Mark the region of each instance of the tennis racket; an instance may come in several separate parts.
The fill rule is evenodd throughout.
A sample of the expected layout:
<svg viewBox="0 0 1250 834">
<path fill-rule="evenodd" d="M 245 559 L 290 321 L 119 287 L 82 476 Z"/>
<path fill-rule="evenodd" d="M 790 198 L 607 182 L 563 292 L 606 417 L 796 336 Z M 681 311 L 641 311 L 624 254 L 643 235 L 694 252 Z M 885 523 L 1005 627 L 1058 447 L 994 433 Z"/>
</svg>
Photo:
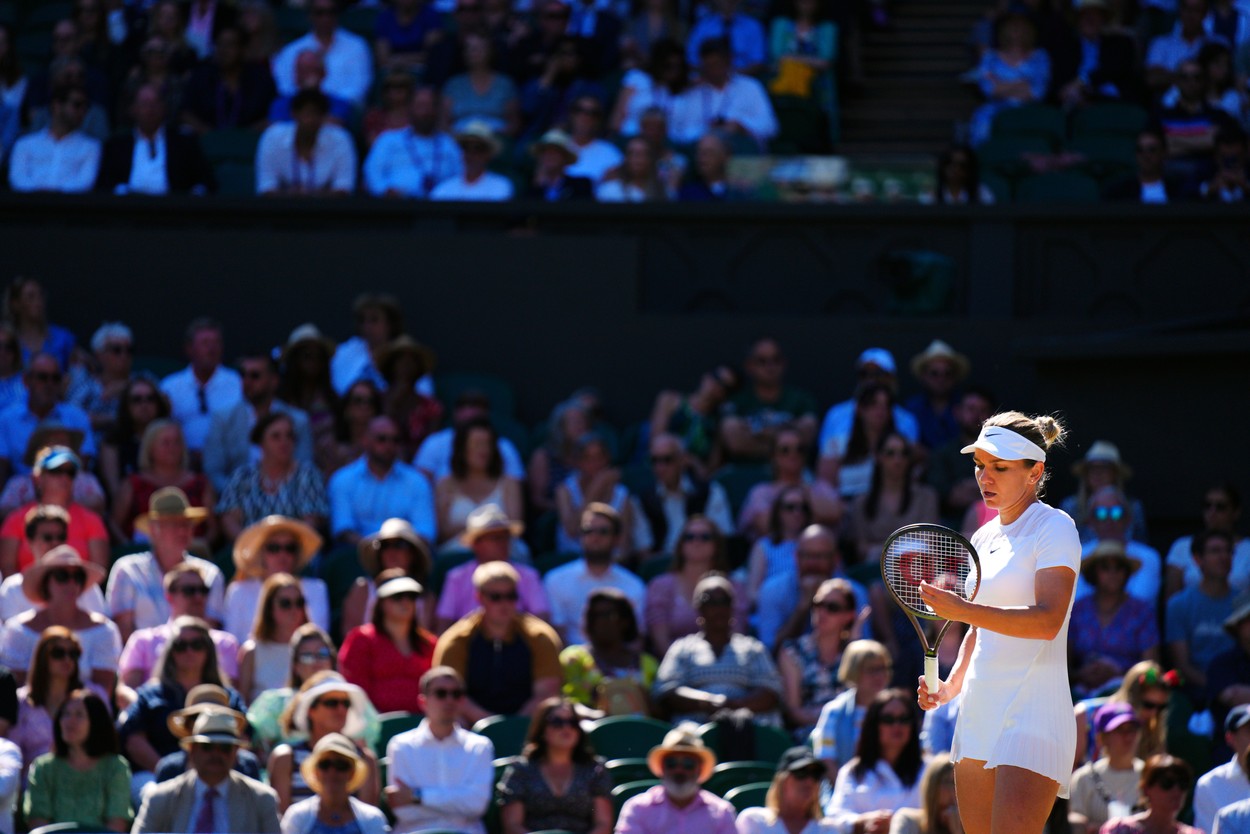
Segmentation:
<svg viewBox="0 0 1250 834">
<path fill-rule="evenodd" d="M 923 601 L 919 585 L 924 582 L 954 593 L 969 601 L 974 599 L 979 589 L 981 572 L 978 554 L 966 538 L 954 530 L 936 524 L 911 524 L 896 530 L 886 541 L 882 551 L 881 568 L 884 584 L 916 630 L 925 654 L 924 672 L 927 689 L 933 694 L 939 687 L 937 650 L 951 622 L 945 621 L 931 646 L 919 619 L 938 621 L 942 619 Z"/>
</svg>

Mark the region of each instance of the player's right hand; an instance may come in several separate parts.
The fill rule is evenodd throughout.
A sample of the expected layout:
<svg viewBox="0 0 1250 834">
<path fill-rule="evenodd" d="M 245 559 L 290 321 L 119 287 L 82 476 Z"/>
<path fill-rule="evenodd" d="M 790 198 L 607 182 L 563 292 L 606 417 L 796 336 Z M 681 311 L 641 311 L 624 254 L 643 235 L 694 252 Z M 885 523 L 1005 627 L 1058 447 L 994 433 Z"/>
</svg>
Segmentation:
<svg viewBox="0 0 1250 834">
<path fill-rule="evenodd" d="M 925 711 L 934 709 L 950 701 L 954 694 L 946 682 L 939 680 L 939 685 L 936 693 L 930 693 L 923 674 L 918 679 L 917 698 L 919 707 Z"/>
</svg>

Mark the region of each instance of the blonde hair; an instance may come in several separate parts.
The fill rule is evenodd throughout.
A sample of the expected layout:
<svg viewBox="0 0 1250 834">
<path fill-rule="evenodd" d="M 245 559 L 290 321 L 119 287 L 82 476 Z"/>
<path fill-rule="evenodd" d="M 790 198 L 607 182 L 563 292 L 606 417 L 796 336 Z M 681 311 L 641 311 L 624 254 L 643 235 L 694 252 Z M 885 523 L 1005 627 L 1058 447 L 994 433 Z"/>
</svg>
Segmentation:
<svg viewBox="0 0 1250 834">
<path fill-rule="evenodd" d="M 892 658 L 887 647 L 877 641 L 868 639 L 860 639 L 853 641 L 846 646 L 838 669 L 837 678 L 841 683 L 857 686 L 861 673 L 861 669 L 864 662 L 871 658 L 880 659 L 888 665 L 892 664 Z"/>
<path fill-rule="evenodd" d="M 772 815 L 774 823 L 780 814 L 780 791 L 783 780 L 792 775 L 787 771 L 780 771 L 775 774 L 766 793 L 764 806 Z M 824 817 L 820 802 L 820 791 L 815 791 L 810 804 L 806 811 L 809 819 L 818 820 Z"/>
<path fill-rule="evenodd" d="M 183 449 L 182 469 L 187 469 L 189 465 L 189 455 L 185 438 L 181 426 L 177 421 L 167 418 L 160 418 L 152 421 L 144 431 L 140 444 L 137 459 L 140 470 L 149 470 L 152 465 L 152 449 L 159 434 L 166 429 L 172 429 L 178 432 Z"/>
<path fill-rule="evenodd" d="M 1049 451 L 1052 446 L 1061 446 L 1067 433 L 1066 428 L 1058 417 L 1051 415 L 1030 416 L 1018 411 L 1008 411 L 995 414 L 985 421 L 984 426 L 996 426 L 1006 428 L 1024 437 L 1044 450 Z M 1043 473 L 1035 485 L 1036 494 L 1040 497 L 1050 476 L 1049 470 L 1044 468 Z M 1026 460 L 1021 462 L 1026 468 L 1030 468 L 1038 462 Z"/>
<path fill-rule="evenodd" d="M 488 584 L 495 581 L 505 580 L 518 587 L 520 579 L 519 574 L 514 567 L 506 562 L 498 561 L 491 561 L 480 565 L 473 571 L 472 580 L 474 589 L 479 591 Z"/>
<path fill-rule="evenodd" d="M 1137 711 L 1143 703 L 1143 692 L 1147 689 L 1155 689 L 1169 693 L 1169 686 L 1164 680 L 1164 671 L 1156 661 L 1144 660 L 1135 664 L 1127 670 L 1117 691 L 1107 698 L 1109 702 L 1126 703 L 1130 705 Z M 1156 754 L 1166 752 L 1167 744 L 1167 708 L 1154 713 L 1149 720 L 1141 721 L 1141 734 L 1136 755 L 1144 760 Z"/>
<path fill-rule="evenodd" d="M 943 752 L 933 756 L 929 761 L 920 785 L 921 805 L 921 817 L 920 826 L 922 833 L 936 832 L 942 809 L 938 807 L 938 799 L 944 778 L 953 771 L 954 765 L 947 753 Z"/>
</svg>

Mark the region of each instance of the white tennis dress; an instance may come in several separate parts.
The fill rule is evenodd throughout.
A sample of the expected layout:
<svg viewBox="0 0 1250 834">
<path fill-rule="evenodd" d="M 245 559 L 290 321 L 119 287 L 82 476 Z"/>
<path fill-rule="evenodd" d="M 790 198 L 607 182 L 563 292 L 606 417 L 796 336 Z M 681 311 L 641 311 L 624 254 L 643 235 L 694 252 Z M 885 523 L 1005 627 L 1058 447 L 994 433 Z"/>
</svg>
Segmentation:
<svg viewBox="0 0 1250 834">
<path fill-rule="evenodd" d="M 1058 782 L 1058 796 L 1067 797 L 1075 752 L 1076 728 L 1067 672 L 1067 633 L 1072 604 L 1070 599 L 1062 628 L 1052 640 L 1022 639 L 979 629 L 962 690 L 962 702 L 951 752 L 952 759 L 970 758 L 986 761 L 988 768 L 1009 764 L 1031 770 Z M 1002 607 L 1035 605 L 1035 572 L 1045 568 L 1066 567 L 1077 573 L 1082 549 L 1073 520 L 1063 512 L 1039 502 L 1030 506 L 1015 522 L 1004 526 L 997 517 L 979 529 L 970 539 L 981 559 L 982 581 L 976 603 Z"/>
</svg>

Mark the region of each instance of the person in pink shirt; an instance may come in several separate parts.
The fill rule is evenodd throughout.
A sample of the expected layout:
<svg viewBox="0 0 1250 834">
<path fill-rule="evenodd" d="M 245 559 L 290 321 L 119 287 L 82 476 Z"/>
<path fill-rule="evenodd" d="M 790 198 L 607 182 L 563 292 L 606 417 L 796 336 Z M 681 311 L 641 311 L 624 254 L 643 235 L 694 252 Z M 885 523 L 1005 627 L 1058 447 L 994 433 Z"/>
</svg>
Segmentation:
<svg viewBox="0 0 1250 834">
<path fill-rule="evenodd" d="M 472 580 L 473 572 L 479 565 L 493 561 L 508 561 L 513 537 L 519 536 L 523 529 L 521 524 L 508 518 L 497 504 L 488 504 L 469 513 L 461 540 L 474 552 L 474 559 L 449 571 L 444 583 L 437 610 L 438 629 L 440 633 L 478 607 Z M 512 567 L 518 572 L 519 611 L 550 621 L 550 608 L 539 573 L 530 566 L 512 563 Z"/>
<path fill-rule="evenodd" d="M 648 767 L 662 783 L 628 800 L 621 809 L 614 834 L 736 834 L 735 809 L 729 802 L 700 787 L 711 775 L 716 764 L 716 756 L 697 735 L 694 723 L 684 723 L 668 733 L 662 744 L 652 749 L 648 756 Z"/>
<path fill-rule="evenodd" d="M 397 711 L 414 712 L 419 710 L 417 700 L 421 676 L 432 667 L 436 637 L 418 625 L 415 605 L 424 590 L 420 583 L 405 574 L 401 568 L 383 571 L 377 578 L 377 600 L 371 622 L 353 629 L 347 636 L 339 652 L 339 667 L 345 679 L 363 689 L 379 713 Z"/>
</svg>

